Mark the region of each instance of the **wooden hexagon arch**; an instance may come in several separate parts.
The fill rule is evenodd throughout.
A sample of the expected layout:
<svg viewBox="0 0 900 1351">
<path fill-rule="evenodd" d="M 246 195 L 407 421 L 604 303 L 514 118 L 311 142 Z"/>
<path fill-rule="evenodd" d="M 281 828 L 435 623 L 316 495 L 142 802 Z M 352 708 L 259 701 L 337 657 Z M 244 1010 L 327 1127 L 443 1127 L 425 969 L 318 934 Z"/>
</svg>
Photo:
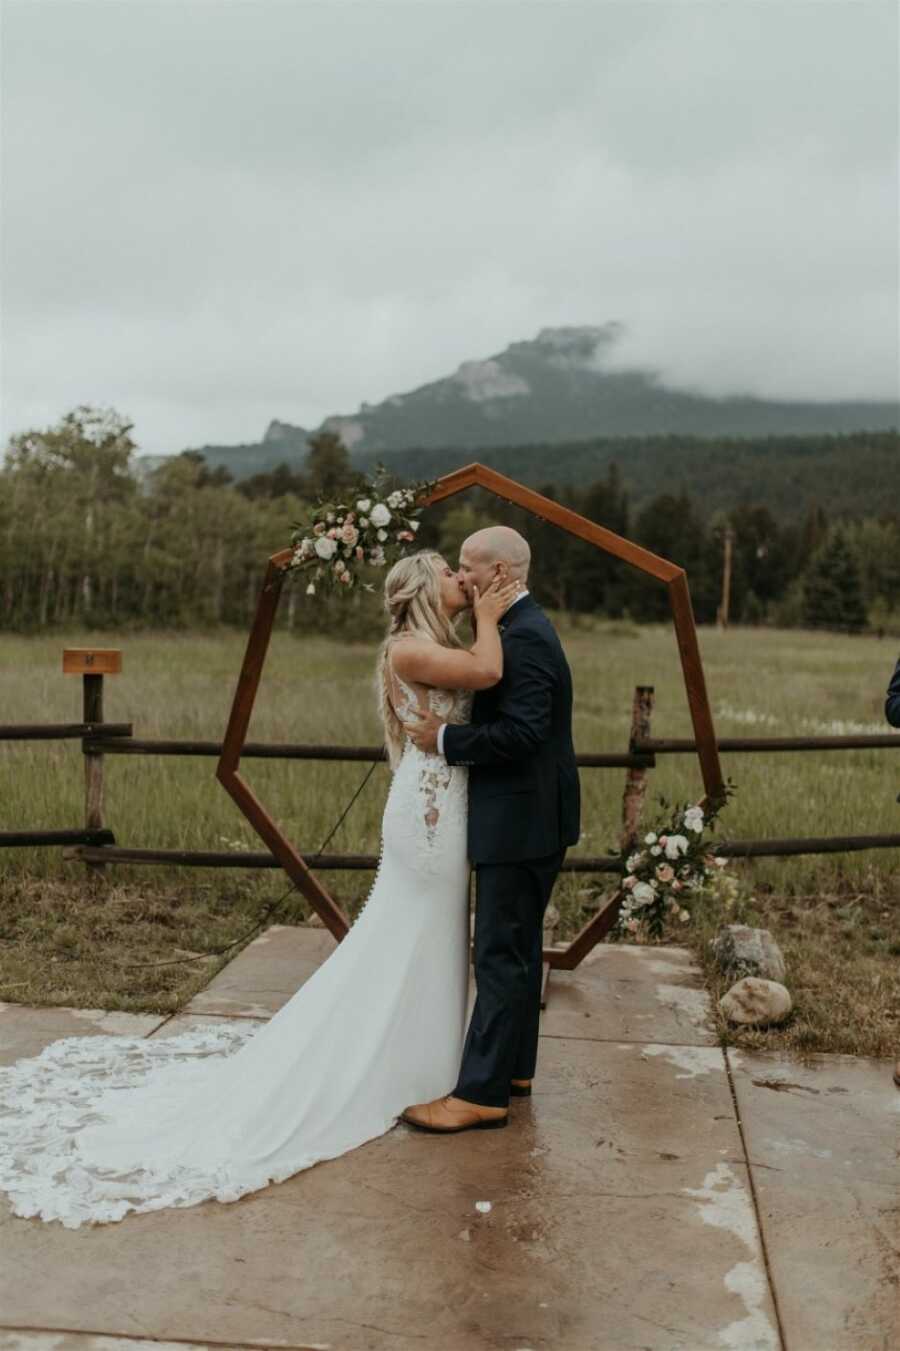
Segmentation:
<svg viewBox="0 0 900 1351">
<path fill-rule="evenodd" d="M 664 583 L 668 588 L 680 657 L 706 798 L 710 803 L 722 800 L 724 786 L 685 570 L 488 467 L 475 463 L 440 478 L 421 504 L 430 505 L 471 487 L 480 487 L 591 544 Z M 240 759 L 271 636 L 282 585 L 292 557 L 291 548 L 270 556 L 231 710 L 216 775 L 255 830 L 336 939 L 342 939 L 350 927 L 346 916 L 264 808 L 239 772 Z M 552 967 L 573 970 L 614 924 L 623 894 L 619 892 L 589 921 L 566 948 L 545 950 L 544 961 Z"/>
</svg>

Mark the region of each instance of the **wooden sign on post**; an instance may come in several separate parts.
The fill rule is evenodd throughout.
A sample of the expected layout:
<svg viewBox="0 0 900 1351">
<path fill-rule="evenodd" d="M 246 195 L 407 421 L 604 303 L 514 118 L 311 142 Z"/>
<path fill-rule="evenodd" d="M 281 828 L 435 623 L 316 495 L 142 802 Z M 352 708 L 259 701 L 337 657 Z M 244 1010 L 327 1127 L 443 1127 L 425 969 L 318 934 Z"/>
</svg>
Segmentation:
<svg viewBox="0 0 900 1351">
<path fill-rule="evenodd" d="M 105 674 L 119 674 L 122 668 L 122 655 L 120 650 L 110 650 L 85 648 L 63 650 L 63 674 L 82 674 L 83 682 L 83 723 L 93 727 L 103 723 L 103 679 Z M 87 830 L 98 830 L 103 828 L 103 754 L 93 750 L 84 750 L 85 770 L 85 825 Z M 98 877 L 102 875 L 104 864 L 86 865 Z"/>
<path fill-rule="evenodd" d="M 120 650 L 112 650 L 81 648 L 63 650 L 63 674 L 119 674 L 122 669 L 122 655 Z"/>
</svg>

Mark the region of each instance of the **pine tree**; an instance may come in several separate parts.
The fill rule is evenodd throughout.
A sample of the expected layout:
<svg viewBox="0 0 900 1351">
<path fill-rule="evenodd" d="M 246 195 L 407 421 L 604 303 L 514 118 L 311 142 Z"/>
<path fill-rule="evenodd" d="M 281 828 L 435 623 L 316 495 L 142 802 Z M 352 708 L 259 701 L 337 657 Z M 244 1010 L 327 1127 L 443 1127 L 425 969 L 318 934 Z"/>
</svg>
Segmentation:
<svg viewBox="0 0 900 1351">
<path fill-rule="evenodd" d="M 353 484 L 354 478 L 348 451 L 338 434 L 327 431 L 323 431 L 310 438 L 305 470 L 310 494 L 315 498 L 327 500 Z"/>
<path fill-rule="evenodd" d="M 809 567 L 804 585 L 804 623 L 809 626 L 859 632 L 867 623 L 866 607 L 863 600 L 860 573 L 856 560 L 843 532 L 838 528 Z"/>
</svg>

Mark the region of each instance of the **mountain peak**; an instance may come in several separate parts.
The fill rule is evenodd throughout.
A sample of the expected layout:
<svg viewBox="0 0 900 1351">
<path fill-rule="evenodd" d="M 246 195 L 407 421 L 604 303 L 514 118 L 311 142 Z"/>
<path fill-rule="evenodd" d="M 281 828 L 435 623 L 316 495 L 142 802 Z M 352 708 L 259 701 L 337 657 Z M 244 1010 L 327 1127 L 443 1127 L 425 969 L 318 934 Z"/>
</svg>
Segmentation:
<svg viewBox="0 0 900 1351">
<path fill-rule="evenodd" d="M 264 434 L 263 443 L 267 444 L 281 442 L 289 442 L 294 443 L 300 439 L 305 439 L 308 435 L 306 429 L 296 425 L 283 422 L 273 419 L 269 424 Z"/>
<path fill-rule="evenodd" d="M 666 384 L 655 371 L 611 363 L 610 358 L 627 329 L 619 320 L 597 325 L 546 326 L 533 338 L 512 343 L 492 355 L 462 362 L 453 373 L 375 404 L 362 404 L 356 414 L 332 414 L 318 428 L 339 433 L 357 465 L 373 465 L 385 451 L 485 451 L 493 447 L 551 446 L 600 439 L 660 436 L 705 438 L 827 434 L 895 428 L 899 421 L 896 401 L 775 401 L 746 396 L 715 397 Z M 252 473 L 283 462 L 303 463 L 311 431 L 273 419 L 261 444 L 250 447 L 203 447 L 209 461 L 235 467 L 253 453 Z M 548 451 L 548 469 L 552 467 L 552 452 Z"/>
<path fill-rule="evenodd" d="M 544 349 L 550 353 L 571 358 L 593 359 L 599 348 L 612 346 L 620 339 L 626 328 L 620 321 L 613 320 L 601 326 L 591 325 L 545 327 L 541 329 L 533 343 L 520 343 L 513 346 L 535 346 Z"/>
</svg>

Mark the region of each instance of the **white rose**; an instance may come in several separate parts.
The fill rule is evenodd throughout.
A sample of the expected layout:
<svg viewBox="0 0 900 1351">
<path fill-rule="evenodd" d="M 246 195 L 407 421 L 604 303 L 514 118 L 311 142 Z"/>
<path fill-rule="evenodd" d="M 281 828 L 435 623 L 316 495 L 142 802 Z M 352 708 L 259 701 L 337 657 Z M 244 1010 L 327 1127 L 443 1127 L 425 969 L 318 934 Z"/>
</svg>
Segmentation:
<svg viewBox="0 0 900 1351">
<path fill-rule="evenodd" d="M 666 857 L 670 860 L 676 860 L 683 854 L 687 852 L 689 846 L 687 838 L 682 835 L 672 835 L 668 837 L 665 849 Z"/>
<path fill-rule="evenodd" d="M 638 882 L 631 893 L 633 905 L 636 907 L 642 907 L 653 903 L 655 899 L 655 893 L 653 888 L 646 882 Z"/>
<path fill-rule="evenodd" d="M 411 520 L 409 523 L 409 529 L 414 532 L 414 533 L 418 531 L 420 524 L 419 520 Z"/>
<path fill-rule="evenodd" d="M 679 914 L 679 920 L 683 923 L 689 922 L 690 918 L 690 913 L 686 910 L 681 910 Z"/>
<path fill-rule="evenodd" d="M 315 595 L 316 591 L 315 583 L 311 582 L 307 585 L 306 592 L 307 595 Z"/>
<path fill-rule="evenodd" d="M 650 854 L 653 856 L 659 856 L 662 852 L 662 848 L 658 845 L 654 844 L 650 849 Z"/>
<path fill-rule="evenodd" d="M 388 496 L 387 501 L 388 506 L 393 509 L 396 509 L 403 503 L 405 495 L 401 490 L 396 490 Z"/>
<path fill-rule="evenodd" d="M 684 815 L 684 825 L 686 829 L 699 833 L 703 830 L 704 817 L 702 809 L 696 806 L 688 809 Z"/>
<path fill-rule="evenodd" d="M 635 853 L 628 857 L 626 861 L 626 870 L 631 874 L 641 862 L 641 854 Z"/>
<path fill-rule="evenodd" d="M 356 506 L 360 513 L 365 514 L 369 512 L 371 507 L 371 500 L 366 498 L 367 499 L 361 499 L 357 501 Z"/>
<path fill-rule="evenodd" d="M 369 517 L 371 523 L 377 527 L 384 527 L 388 525 L 391 519 L 391 513 L 385 505 L 381 503 L 377 503 L 371 511 Z"/>
<path fill-rule="evenodd" d="M 380 543 L 386 542 L 388 538 L 388 534 L 386 530 L 380 528 L 377 532 L 377 538 Z"/>
<path fill-rule="evenodd" d="M 648 845 L 652 845 L 656 843 L 657 837 L 654 832 L 650 832 L 645 836 L 644 843 Z"/>
<path fill-rule="evenodd" d="M 338 548 L 337 541 L 327 536 L 321 536 L 316 539 L 315 548 L 316 554 L 325 561 L 331 560 Z"/>
</svg>

